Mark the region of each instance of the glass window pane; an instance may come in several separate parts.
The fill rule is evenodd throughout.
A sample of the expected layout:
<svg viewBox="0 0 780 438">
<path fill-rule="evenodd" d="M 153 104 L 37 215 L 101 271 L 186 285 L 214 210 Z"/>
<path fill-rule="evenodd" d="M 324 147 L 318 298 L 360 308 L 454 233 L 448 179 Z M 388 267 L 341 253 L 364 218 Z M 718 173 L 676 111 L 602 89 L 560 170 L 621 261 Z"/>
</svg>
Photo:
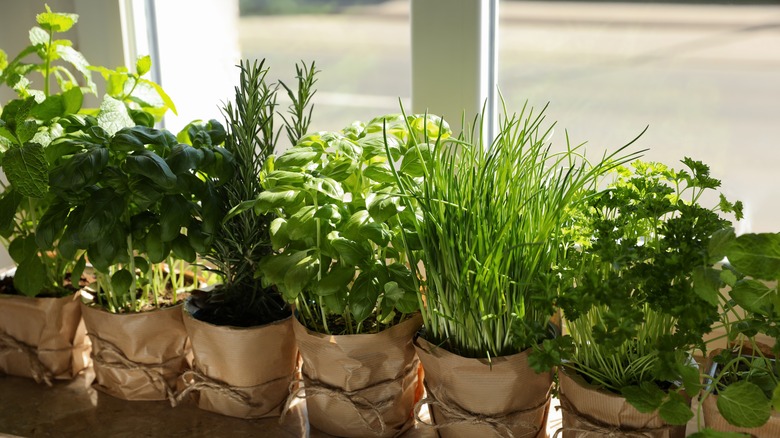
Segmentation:
<svg viewBox="0 0 780 438">
<path fill-rule="evenodd" d="M 649 129 L 637 146 L 650 149 L 644 157 L 680 168 L 679 160 L 686 155 L 709 164 L 715 177 L 723 180 L 723 194 L 746 203 L 746 218 L 737 230 L 743 232 L 777 231 L 780 212 L 780 186 L 775 167 L 780 160 L 780 146 L 777 135 L 780 106 L 780 30 L 776 21 L 780 7 L 759 1 L 744 1 L 737 5 L 715 4 L 723 2 L 604 2 L 532 2 L 503 0 L 500 6 L 499 84 L 510 105 L 516 109 L 527 99 L 536 108 L 550 102 L 548 117 L 559 122 L 553 142 L 563 144 L 565 127 L 573 143 L 588 142 L 592 151 L 623 145 L 649 125 Z"/>
<path fill-rule="evenodd" d="M 289 84 L 293 84 L 296 61 L 316 62 L 317 69 L 321 71 L 314 100 L 315 108 L 311 130 L 338 130 L 357 120 L 366 121 L 376 116 L 399 111 L 399 97 L 408 107 L 411 95 L 410 62 L 409 0 L 331 0 L 326 2 L 311 0 L 242 0 L 239 27 L 240 48 L 243 58 L 266 59 L 271 69 L 270 77 L 279 78 Z M 280 98 L 280 103 L 285 104 L 289 101 Z"/>
</svg>

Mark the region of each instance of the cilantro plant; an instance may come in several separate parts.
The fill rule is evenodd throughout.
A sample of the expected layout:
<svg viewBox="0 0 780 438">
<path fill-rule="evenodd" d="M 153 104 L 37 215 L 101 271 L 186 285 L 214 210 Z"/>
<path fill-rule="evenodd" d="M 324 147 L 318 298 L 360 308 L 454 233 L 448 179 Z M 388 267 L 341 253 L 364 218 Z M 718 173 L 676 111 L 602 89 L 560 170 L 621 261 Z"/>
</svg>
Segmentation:
<svg viewBox="0 0 780 438">
<path fill-rule="evenodd" d="M 271 223 L 274 218 L 271 214 L 255 214 L 249 209 L 263 192 L 259 174 L 276 147 L 282 130 L 275 127 L 279 86 L 267 80 L 268 70 L 264 61 L 251 63 L 247 60 L 240 65 L 240 79 L 235 91 L 235 99 L 223 108 L 227 126 L 225 148 L 236 158 L 233 164 L 234 178 L 217 187 L 216 201 L 204 211 L 222 221 L 212 235 L 213 244 L 207 252 L 198 252 L 214 266 L 214 270 L 222 277 L 223 283 L 205 296 L 196 295 L 194 303 L 200 308 L 195 317 L 216 324 L 250 326 L 266 324 L 288 316 L 291 312 L 275 289 L 264 285 L 255 275 L 259 262 L 271 254 Z M 310 66 L 296 65 L 298 81 L 296 90 L 281 83 L 291 101 L 283 128 L 290 142 L 294 145 L 307 131 L 313 108 L 310 103 L 316 78 L 316 70 L 313 62 Z"/>
<path fill-rule="evenodd" d="M 719 319 L 717 300 L 700 290 L 697 273 L 712 259 L 707 246 L 713 236 L 730 226 L 730 222 L 718 214 L 733 212 L 740 220 L 742 205 L 729 203 L 722 195 L 714 209 L 699 205 L 705 195 L 721 186 L 703 163 L 687 158 L 681 161 L 688 169 L 676 171 L 660 163 L 633 162 L 632 169 L 620 168 L 614 181 L 607 189 L 588 193 L 586 207 L 572 223 L 570 238 L 578 247 L 569 249 L 560 267 L 564 284 L 558 302 L 563 311 L 569 336 L 542 345 L 539 363 L 550 360 L 550 364 L 562 355 L 565 368 L 582 376 L 589 382 L 622 395 L 641 412 L 658 412 L 668 424 L 683 425 L 693 416 L 685 396 L 699 393 L 700 372 L 689 354 L 695 349 L 705 350 L 703 337 Z"/>
<path fill-rule="evenodd" d="M 141 89 L 137 87 L 130 89 L 117 100 L 107 95 L 99 109 L 83 109 L 84 94 L 96 94 L 96 86 L 92 79 L 89 65 L 84 56 L 74 49 L 70 41 L 56 38 L 57 34 L 67 31 L 77 23 L 77 15 L 52 12 L 47 6 L 45 12 L 37 16 L 38 25 L 29 30 L 30 45 L 9 61 L 4 51 L 0 50 L 0 84 L 13 88 L 19 96 L 3 106 L 0 116 L 0 165 L 8 180 L 7 184 L 0 181 L 0 240 L 7 248 L 17 266 L 13 283 L 16 290 L 26 295 L 34 296 L 39 294 L 58 295 L 73 292 L 66 288 L 70 278 L 77 286 L 84 264 L 78 257 L 65 257 L 50 248 L 36 232 L 55 197 L 49 189 L 49 171 L 62 154 L 70 152 L 53 141 L 90 124 L 99 124 L 114 133 L 122 123 L 153 126 L 155 115 L 162 114 L 169 105 L 164 103 L 158 106 L 139 97 Z M 139 59 L 135 73 L 128 75 L 145 84 L 141 77 L 150 69 L 149 57 Z M 158 95 L 158 100 L 163 101 L 164 92 L 157 86 L 150 86 Z"/>
<path fill-rule="evenodd" d="M 544 114 L 525 107 L 519 115 L 504 112 L 496 139 L 490 145 L 484 142 L 481 124 L 470 127 L 458 140 L 441 136 L 434 130 L 421 140 L 417 139 L 401 160 L 400 170 L 409 169 L 411 177 L 398 173 L 398 179 L 409 210 L 416 201 L 420 210 L 419 215 L 411 216 L 413 229 L 417 233 L 426 277 L 419 299 L 426 303 L 422 310 L 427 340 L 464 357 L 487 358 L 518 353 L 552 336 L 550 322 L 555 294 L 552 267 L 559 262 L 560 230 L 583 200 L 581 193 L 592 185 L 596 177 L 616 164 L 602 161 L 590 166 L 581 160 L 582 146 L 570 147 L 559 153 L 552 152 L 547 140 L 553 127 L 545 127 Z M 612 155 L 618 164 L 625 159 Z M 416 267 L 418 258 L 413 258 L 412 266 Z"/>
<path fill-rule="evenodd" d="M 780 345 L 776 342 L 780 337 L 780 291 L 777 284 L 780 279 L 780 233 L 747 234 L 736 236 L 733 229 L 727 229 L 720 232 L 710 241 L 711 267 L 702 268 L 697 278 L 699 291 L 710 300 L 720 302 L 722 306 L 722 320 L 733 348 L 725 350 L 713 359 L 718 368 L 702 398 L 717 394 L 717 407 L 723 417 L 734 426 L 751 428 L 761 426 L 769 420 L 773 410 L 780 410 L 780 372 L 776 359 L 780 353 Z M 760 334 L 774 341 L 770 348 L 762 348 L 756 339 Z"/>
<path fill-rule="evenodd" d="M 398 187 L 385 151 L 385 140 L 393 160 L 401 159 L 413 144 L 422 141 L 427 129 L 438 130 L 441 120 L 433 116 L 409 116 L 391 115 L 374 119 L 366 124 L 356 122 L 339 132 L 322 132 L 305 136 L 293 147 L 274 159 L 269 159 L 261 176 L 265 190 L 252 205 L 256 213 L 278 215 L 270 225 L 271 241 L 276 252 L 261 261 L 257 269 L 266 284 L 276 286 L 288 302 L 295 304 L 299 320 L 310 329 L 327 334 L 375 333 L 419 310 L 415 284 L 405 251 L 411 243 L 403 230 L 410 232 L 414 212 L 400 201 Z M 406 159 L 401 172 L 413 172 L 414 160 Z M 441 136 L 449 136 L 449 127 L 441 125 Z"/>
</svg>

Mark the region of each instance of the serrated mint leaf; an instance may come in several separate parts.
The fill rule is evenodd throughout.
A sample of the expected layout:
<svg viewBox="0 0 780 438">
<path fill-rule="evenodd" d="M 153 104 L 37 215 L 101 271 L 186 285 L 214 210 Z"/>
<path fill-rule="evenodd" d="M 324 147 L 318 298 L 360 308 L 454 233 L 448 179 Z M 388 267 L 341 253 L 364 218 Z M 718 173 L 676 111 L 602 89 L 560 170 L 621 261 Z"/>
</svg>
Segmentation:
<svg viewBox="0 0 780 438">
<path fill-rule="evenodd" d="M 770 233 L 760 233 L 758 234 L 746 234 L 739 236 L 731 246 L 728 252 L 728 259 L 732 266 L 742 273 L 753 277 L 757 279 L 770 280 L 776 280 L 780 274 L 780 234 Z"/>
<path fill-rule="evenodd" d="M 747 428 L 759 427 L 767 422 L 771 414 L 771 406 L 770 402 L 766 397 L 760 387 L 748 381 L 738 381 L 719 393 L 717 400 L 718 409 L 721 415 L 731 424 L 740 427 L 749 427 Z"/>
<path fill-rule="evenodd" d="M 693 271 L 692 278 L 694 287 L 694 291 L 701 299 L 714 306 L 718 306 L 718 295 L 720 284 L 719 272 L 717 270 L 707 267 L 698 267 Z"/>
<path fill-rule="evenodd" d="M 3 169 L 9 181 L 20 194 L 27 197 L 40 198 L 44 196 L 48 190 L 48 169 L 43 146 L 36 143 L 27 143 L 22 147 L 9 149 L 5 154 L 3 158 Z"/>
<path fill-rule="evenodd" d="M 35 46 L 48 44 L 49 38 L 49 34 L 43 29 L 39 27 L 32 27 L 29 32 L 29 38 L 31 45 Z"/>
<path fill-rule="evenodd" d="M 87 87 L 91 90 L 94 95 L 98 92 L 95 84 L 92 79 L 91 72 L 89 69 L 89 64 L 85 57 L 79 52 L 69 46 L 60 45 L 56 47 L 56 52 L 62 59 L 70 64 L 83 75 Z"/>
<path fill-rule="evenodd" d="M 134 122 L 130 116 L 124 103 L 109 96 L 104 96 L 104 100 L 100 107 L 99 112 L 97 117 L 98 125 L 106 131 L 111 136 L 122 129 L 135 126 Z"/>
<path fill-rule="evenodd" d="M 643 382 L 638 386 L 630 386 L 622 388 L 622 394 L 630 404 L 640 412 L 645 413 L 651 413 L 658 409 L 661 405 L 665 397 L 665 393 L 653 383 L 649 382 Z"/>
<path fill-rule="evenodd" d="M 78 20 L 78 15 L 70 13 L 58 13 L 52 12 L 48 5 L 46 5 L 46 12 L 37 15 L 36 19 L 39 25 L 46 29 L 56 32 L 67 32 Z"/>
<path fill-rule="evenodd" d="M 147 56 L 142 56 L 137 59 L 136 66 L 136 71 L 139 76 L 143 76 L 150 71 L 152 62 L 150 56 L 146 55 Z"/>
</svg>

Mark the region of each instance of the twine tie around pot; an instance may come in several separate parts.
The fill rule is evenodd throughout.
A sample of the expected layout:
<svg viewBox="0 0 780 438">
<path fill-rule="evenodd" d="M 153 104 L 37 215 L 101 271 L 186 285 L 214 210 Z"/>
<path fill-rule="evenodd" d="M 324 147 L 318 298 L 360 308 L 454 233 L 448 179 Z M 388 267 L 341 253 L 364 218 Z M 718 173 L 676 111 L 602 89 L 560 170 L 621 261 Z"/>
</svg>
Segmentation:
<svg viewBox="0 0 780 438">
<path fill-rule="evenodd" d="M 179 403 L 189 394 L 194 391 L 201 391 L 205 389 L 214 391 L 229 398 L 238 403 L 254 409 L 261 408 L 262 404 L 253 403 L 249 395 L 226 383 L 212 378 L 208 376 L 196 369 L 185 371 L 182 376 L 186 386 L 176 397 L 176 402 Z M 283 376 L 252 387 L 253 388 L 260 388 L 268 386 L 284 380 L 289 380 L 291 377 Z M 277 409 L 284 401 L 272 407 L 260 416 L 264 416 Z"/>
<path fill-rule="evenodd" d="M 436 430 L 459 425 L 476 425 L 489 427 L 499 436 L 515 438 L 512 428 L 521 428 L 528 431 L 525 435 L 535 434 L 541 429 L 541 425 L 530 423 L 526 421 L 512 420 L 512 418 L 537 411 L 544 408 L 550 401 L 549 394 L 541 404 L 530 408 L 500 415 L 489 415 L 476 413 L 463 409 L 453 402 L 437 396 L 426 386 L 427 396 L 416 404 L 414 410 L 416 420 L 425 427 Z M 448 416 L 447 420 L 435 424 L 427 423 L 418 416 L 423 405 L 436 406 Z M 436 392 L 441 392 L 440 386 Z"/>
<path fill-rule="evenodd" d="M 33 379 L 39 384 L 42 380 L 48 386 L 52 387 L 53 374 L 39 358 L 37 353 L 44 351 L 66 351 L 70 348 L 55 350 L 40 350 L 21 341 L 6 333 L 0 333 L 0 350 L 7 349 L 15 350 L 23 354 L 29 362 Z"/>
<path fill-rule="evenodd" d="M 619 438 L 653 438 L 655 433 L 662 432 L 674 428 L 670 425 L 652 428 L 635 428 L 627 430 L 618 426 L 614 426 L 605 424 L 592 419 L 576 410 L 570 402 L 561 393 L 560 398 L 560 405 L 558 409 L 562 410 L 569 416 L 573 418 L 579 423 L 579 427 L 569 427 L 557 429 L 552 438 L 556 438 L 565 431 L 578 432 L 578 438 L 598 437 Z"/>
<path fill-rule="evenodd" d="M 352 408 L 367 428 L 375 434 L 380 435 L 386 431 L 387 426 L 381 413 L 396 402 L 394 395 L 386 399 L 374 402 L 359 394 L 379 387 L 393 384 L 403 380 L 412 372 L 417 373 L 419 365 L 419 360 L 415 359 L 398 377 L 380 382 L 357 390 L 349 391 L 312 379 L 301 372 L 306 378 L 290 381 L 290 393 L 280 419 L 280 424 L 290 409 L 292 404 L 296 398 L 305 399 L 320 395 L 329 396 L 345 403 Z M 379 431 L 372 425 L 368 414 L 373 414 L 379 423 Z"/>
<path fill-rule="evenodd" d="M 95 347 L 93 350 L 93 361 L 103 367 L 112 368 L 141 371 L 152 385 L 159 390 L 163 390 L 172 407 L 177 405 L 175 390 L 168 384 L 162 373 L 157 368 L 164 366 L 166 362 L 159 364 L 149 364 L 139 363 L 131 360 L 114 344 L 92 333 L 87 333 Z M 178 356 L 170 360 L 179 360 Z M 110 358 L 106 355 L 109 354 L 114 357 Z"/>
</svg>

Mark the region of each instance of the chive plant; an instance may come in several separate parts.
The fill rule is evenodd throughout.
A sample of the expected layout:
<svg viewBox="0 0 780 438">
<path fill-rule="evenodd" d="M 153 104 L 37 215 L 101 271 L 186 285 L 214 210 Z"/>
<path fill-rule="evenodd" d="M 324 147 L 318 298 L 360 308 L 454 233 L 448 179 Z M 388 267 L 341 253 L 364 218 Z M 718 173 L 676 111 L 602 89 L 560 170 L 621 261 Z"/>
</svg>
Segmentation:
<svg viewBox="0 0 780 438">
<path fill-rule="evenodd" d="M 465 357 L 492 357 L 517 353 L 551 336 L 550 322 L 556 293 L 553 269 L 560 257 L 561 230 L 598 176 L 612 167 L 629 160 L 634 154 L 619 156 L 626 146 L 594 164 L 584 159 L 584 145 L 566 147 L 561 153 L 553 151 L 548 141 L 554 125 L 546 125 L 544 110 L 537 112 L 526 105 L 519 114 L 510 114 L 504 107 L 497 138 L 490 145 L 483 141 L 481 116 L 456 139 L 429 138 L 416 146 L 419 161 L 423 164 L 423 184 L 395 173 L 410 209 L 416 204 L 420 210 L 413 224 L 421 242 L 421 254 L 426 278 L 419 297 L 426 331 L 424 338 Z"/>
</svg>

